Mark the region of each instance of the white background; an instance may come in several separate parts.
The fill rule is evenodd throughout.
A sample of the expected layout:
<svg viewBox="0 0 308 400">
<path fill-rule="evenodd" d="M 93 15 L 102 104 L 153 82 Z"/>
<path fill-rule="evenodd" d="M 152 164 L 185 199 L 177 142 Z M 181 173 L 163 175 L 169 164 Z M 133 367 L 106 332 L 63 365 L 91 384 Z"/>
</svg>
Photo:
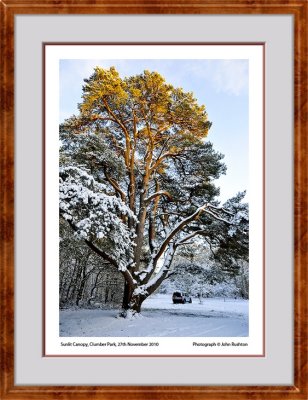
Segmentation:
<svg viewBox="0 0 308 400">
<path fill-rule="evenodd" d="M 45 49 L 46 55 L 46 122 L 45 126 L 46 132 L 46 259 L 46 355 L 73 354 L 139 354 L 150 355 L 154 354 L 175 355 L 213 355 L 218 354 L 239 355 L 243 354 L 256 355 L 263 355 L 263 168 L 263 45 L 239 46 L 234 45 L 204 46 L 196 45 L 182 46 L 178 45 L 150 46 L 134 46 L 130 45 L 118 46 L 89 46 L 47 45 Z M 249 338 L 241 338 L 249 345 L 244 347 L 192 347 L 192 338 L 152 338 L 151 341 L 160 343 L 160 347 L 142 348 L 119 347 L 115 348 L 105 347 L 61 347 L 62 337 L 59 337 L 59 274 L 54 274 L 59 264 L 59 211 L 58 166 L 59 138 L 58 134 L 59 124 L 59 61 L 63 59 L 178 59 L 182 59 L 185 53 L 185 59 L 249 59 L 249 190 L 250 194 L 249 263 L 250 286 L 249 301 Z M 216 342 L 217 338 L 206 338 L 206 341 Z M 79 339 L 70 338 L 71 342 Z M 200 337 L 195 339 L 200 342 Z"/>
</svg>

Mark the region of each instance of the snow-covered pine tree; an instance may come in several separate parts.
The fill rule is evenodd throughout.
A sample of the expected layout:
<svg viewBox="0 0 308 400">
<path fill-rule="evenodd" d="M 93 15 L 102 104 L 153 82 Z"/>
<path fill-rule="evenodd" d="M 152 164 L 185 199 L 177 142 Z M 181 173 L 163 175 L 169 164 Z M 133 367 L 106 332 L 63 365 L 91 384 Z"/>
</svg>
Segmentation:
<svg viewBox="0 0 308 400">
<path fill-rule="evenodd" d="M 71 117 L 60 126 L 60 214 L 69 224 L 76 237 L 80 238 L 95 253 L 115 267 L 124 276 L 125 284 L 121 315 L 126 316 L 140 312 L 142 302 L 156 290 L 172 271 L 172 262 L 177 250 L 198 238 L 202 238 L 218 258 L 227 259 L 230 250 L 229 260 L 248 257 L 248 205 L 242 203 L 240 194 L 222 206 L 218 202 L 219 189 L 213 181 L 226 171 L 222 154 L 216 152 L 206 138 L 211 125 L 204 107 L 199 105 L 193 95 L 166 83 L 163 77 L 156 72 L 146 71 L 142 74 L 122 79 L 113 67 L 108 70 L 97 67 L 83 86 L 82 102 L 79 106 L 79 115 Z"/>
</svg>

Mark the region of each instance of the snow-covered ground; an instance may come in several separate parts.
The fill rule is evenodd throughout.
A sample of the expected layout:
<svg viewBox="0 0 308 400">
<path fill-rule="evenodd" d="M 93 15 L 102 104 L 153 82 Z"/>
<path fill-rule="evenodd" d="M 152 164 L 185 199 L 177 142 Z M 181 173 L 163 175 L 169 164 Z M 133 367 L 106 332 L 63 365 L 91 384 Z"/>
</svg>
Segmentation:
<svg viewBox="0 0 308 400">
<path fill-rule="evenodd" d="M 118 310 L 91 309 L 65 310 L 60 311 L 60 337 L 67 337 L 241 337 L 248 336 L 248 308 L 249 304 L 248 300 L 220 299 L 206 299 L 200 304 L 198 299 L 193 299 L 193 303 L 179 304 L 172 304 L 171 295 L 157 295 L 149 297 L 143 304 L 140 318 L 129 319 L 117 318 Z"/>
</svg>

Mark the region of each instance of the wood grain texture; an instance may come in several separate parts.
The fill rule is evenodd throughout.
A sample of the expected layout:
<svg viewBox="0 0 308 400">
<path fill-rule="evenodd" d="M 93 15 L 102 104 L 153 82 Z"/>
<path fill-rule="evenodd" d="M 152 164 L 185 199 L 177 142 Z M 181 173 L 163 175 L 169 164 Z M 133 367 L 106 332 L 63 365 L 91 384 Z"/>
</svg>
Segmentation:
<svg viewBox="0 0 308 400">
<path fill-rule="evenodd" d="M 259 399 L 287 399 L 292 400 L 308 398 L 307 381 L 307 267 L 308 263 L 307 250 L 308 232 L 307 205 L 307 153 L 308 149 L 307 108 L 307 50 L 308 0 L 188 0 L 150 1 L 132 0 L 123 1 L 104 0 L 45 0 L 5 0 L 1 2 L 0 12 L 1 56 L 0 141 L 1 156 L 0 161 L 0 275 L 1 289 L 0 293 L 1 309 L 1 372 L 0 376 L 1 392 L 1 399 L 93 399 L 112 400 L 120 399 L 135 400 L 190 400 Z M 14 14 L 245 14 L 290 14 L 294 16 L 295 41 L 294 54 L 294 103 L 295 107 L 294 122 L 294 246 L 295 317 L 294 321 L 295 333 L 294 354 L 295 382 L 294 386 L 241 386 L 237 387 L 221 386 L 188 386 L 114 387 L 92 386 L 88 387 L 66 386 L 57 387 L 41 386 L 14 386 L 14 200 Z"/>
</svg>

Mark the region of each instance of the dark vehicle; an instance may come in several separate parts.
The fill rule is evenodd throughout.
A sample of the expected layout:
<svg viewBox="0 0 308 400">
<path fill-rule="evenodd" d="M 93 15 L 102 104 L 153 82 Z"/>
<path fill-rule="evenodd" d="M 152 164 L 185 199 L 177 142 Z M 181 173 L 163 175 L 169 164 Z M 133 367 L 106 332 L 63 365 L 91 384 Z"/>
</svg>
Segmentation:
<svg viewBox="0 0 308 400">
<path fill-rule="evenodd" d="M 192 303 L 192 298 L 188 295 L 184 293 L 178 292 L 174 292 L 172 296 L 172 300 L 174 304 L 179 303 L 183 304 L 188 303 Z"/>
</svg>

